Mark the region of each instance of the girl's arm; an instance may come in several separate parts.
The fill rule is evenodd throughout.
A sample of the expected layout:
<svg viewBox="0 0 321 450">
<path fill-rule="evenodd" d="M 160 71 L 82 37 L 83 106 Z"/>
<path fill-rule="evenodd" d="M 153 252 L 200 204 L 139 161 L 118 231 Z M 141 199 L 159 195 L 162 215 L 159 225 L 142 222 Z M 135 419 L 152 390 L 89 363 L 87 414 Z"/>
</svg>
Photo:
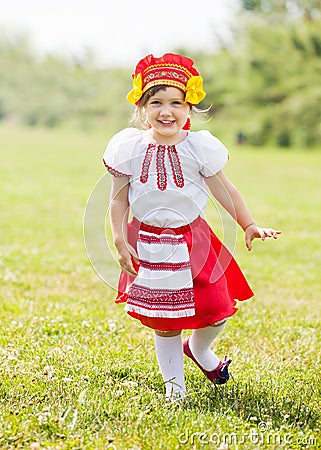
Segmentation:
<svg viewBox="0 0 321 450">
<path fill-rule="evenodd" d="M 275 240 L 281 232 L 270 228 L 261 228 L 257 226 L 251 214 L 237 189 L 228 179 L 222 171 L 219 171 L 218 173 L 210 177 L 205 178 L 206 183 L 212 194 L 224 208 L 236 221 L 242 228 L 245 233 L 245 238 L 246 246 L 250 251 L 252 248 L 252 240 L 255 238 L 260 238 L 264 241 L 266 237 L 273 237 Z"/>
<path fill-rule="evenodd" d="M 118 254 L 118 258 L 121 268 L 126 272 L 132 276 L 136 276 L 137 274 L 132 261 L 132 253 L 133 249 L 129 246 L 127 238 L 127 229 L 129 210 L 128 192 L 129 186 L 129 177 L 124 176 L 120 177 L 112 177 L 112 186 L 110 204 L 110 220 L 112 233 L 114 241 Z"/>
</svg>

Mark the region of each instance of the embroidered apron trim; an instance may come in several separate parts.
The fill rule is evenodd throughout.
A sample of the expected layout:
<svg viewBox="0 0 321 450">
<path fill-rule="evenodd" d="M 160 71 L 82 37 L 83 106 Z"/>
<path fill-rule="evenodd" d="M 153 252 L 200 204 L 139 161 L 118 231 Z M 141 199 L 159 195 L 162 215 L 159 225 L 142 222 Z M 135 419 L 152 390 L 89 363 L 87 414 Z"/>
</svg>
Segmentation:
<svg viewBox="0 0 321 450">
<path fill-rule="evenodd" d="M 146 237 L 145 235 L 141 235 L 140 237 L 140 241 L 143 242 L 153 243 L 157 244 L 170 243 L 173 245 L 177 245 L 183 243 L 185 243 L 184 237 L 174 238 L 173 239 L 172 235 L 166 235 L 162 234 L 160 235 L 150 236 Z"/>
<path fill-rule="evenodd" d="M 170 230 L 160 235 L 141 230 L 138 232 L 137 249 L 140 264 L 137 276 L 129 289 L 126 310 L 150 317 L 163 317 L 174 318 L 191 316 L 195 315 L 195 309 L 193 283 L 189 253 L 187 244 L 182 234 L 169 234 Z"/>
<path fill-rule="evenodd" d="M 134 284 L 130 289 L 130 298 L 126 304 L 126 310 L 150 317 L 161 317 L 174 318 L 185 317 L 195 315 L 194 307 L 190 306 L 194 298 L 193 290 L 189 288 L 173 291 L 146 288 Z"/>
<path fill-rule="evenodd" d="M 178 263 L 152 263 L 148 261 L 146 261 L 140 260 L 140 264 L 141 266 L 151 270 L 158 270 L 173 271 L 177 271 L 186 268 L 191 268 L 190 263 L 189 261 Z"/>
</svg>

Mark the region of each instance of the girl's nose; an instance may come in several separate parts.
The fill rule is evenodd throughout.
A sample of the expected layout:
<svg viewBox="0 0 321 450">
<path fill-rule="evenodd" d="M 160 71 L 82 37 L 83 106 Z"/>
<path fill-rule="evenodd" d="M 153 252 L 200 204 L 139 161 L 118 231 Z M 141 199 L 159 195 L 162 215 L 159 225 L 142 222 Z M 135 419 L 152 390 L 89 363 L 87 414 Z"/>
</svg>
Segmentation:
<svg viewBox="0 0 321 450">
<path fill-rule="evenodd" d="M 172 114 L 171 113 L 169 106 L 165 105 L 163 105 L 160 112 L 160 115 L 164 116 L 168 116 Z"/>
</svg>

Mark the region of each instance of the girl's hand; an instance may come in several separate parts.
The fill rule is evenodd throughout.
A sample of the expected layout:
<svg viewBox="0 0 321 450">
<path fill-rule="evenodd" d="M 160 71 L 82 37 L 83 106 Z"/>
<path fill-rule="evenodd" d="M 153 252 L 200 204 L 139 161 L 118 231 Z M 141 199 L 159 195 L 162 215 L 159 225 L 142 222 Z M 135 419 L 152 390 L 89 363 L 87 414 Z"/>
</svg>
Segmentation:
<svg viewBox="0 0 321 450">
<path fill-rule="evenodd" d="M 250 224 L 245 230 L 245 240 L 246 246 L 249 251 L 251 251 L 252 247 L 252 242 L 254 238 L 260 238 L 264 241 L 267 238 L 272 238 L 277 239 L 279 234 L 281 234 L 281 231 L 275 230 L 271 228 L 261 228 L 256 226 L 256 224 Z"/>
<path fill-rule="evenodd" d="M 134 277 L 138 276 L 137 275 L 137 272 L 134 266 L 134 263 L 138 264 L 138 260 L 135 254 L 135 256 L 128 250 L 132 250 L 134 254 L 135 253 L 133 249 L 125 247 L 126 248 L 124 248 L 118 252 L 118 259 L 121 267 L 125 272 Z"/>
</svg>

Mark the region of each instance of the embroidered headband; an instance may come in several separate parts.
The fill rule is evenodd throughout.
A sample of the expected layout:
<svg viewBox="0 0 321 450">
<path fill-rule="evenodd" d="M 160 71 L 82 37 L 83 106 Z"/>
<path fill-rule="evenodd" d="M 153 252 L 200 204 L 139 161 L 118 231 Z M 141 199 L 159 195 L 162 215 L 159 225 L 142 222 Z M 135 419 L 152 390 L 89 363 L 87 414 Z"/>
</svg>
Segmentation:
<svg viewBox="0 0 321 450">
<path fill-rule="evenodd" d="M 197 70 L 193 67 L 194 63 L 192 59 L 177 54 L 167 53 L 160 58 L 156 58 L 152 55 L 148 55 L 137 64 L 135 72 L 132 76 L 133 80 L 133 88 L 128 94 L 126 98 L 129 102 L 137 105 L 143 94 L 151 87 L 159 85 L 164 85 L 176 87 L 185 92 L 185 102 L 195 105 L 202 101 L 206 95 L 203 89 L 203 79 L 199 74 Z"/>
</svg>

